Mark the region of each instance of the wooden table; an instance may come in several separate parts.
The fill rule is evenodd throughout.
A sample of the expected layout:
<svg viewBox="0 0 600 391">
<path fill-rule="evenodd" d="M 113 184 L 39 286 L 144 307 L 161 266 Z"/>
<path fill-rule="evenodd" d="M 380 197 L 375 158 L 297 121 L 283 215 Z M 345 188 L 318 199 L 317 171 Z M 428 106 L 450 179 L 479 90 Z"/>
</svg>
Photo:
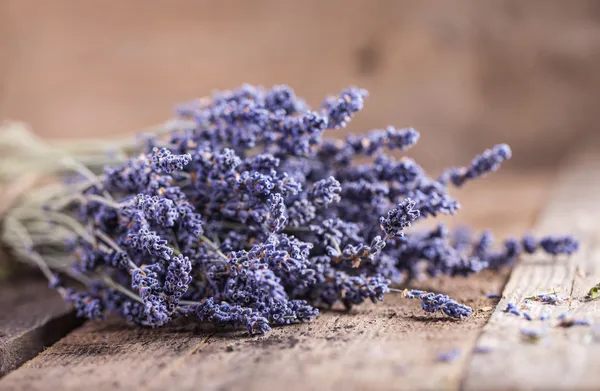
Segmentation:
<svg viewBox="0 0 600 391">
<path fill-rule="evenodd" d="M 0 289 L 0 368 L 4 377 L 0 379 L 0 390 L 168 390 L 172 389 L 233 390 L 380 390 L 461 389 L 474 390 L 497 389 L 600 389 L 600 350 L 593 335 L 594 327 L 551 328 L 548 337 L 539 343 L 528 343 L 520 337 L 522 327 L 541 328 L 541 321 L 530 321 L 502 312 L 508 301 L 518 302 L 526 296 L 558 289 L 561 294 L 582 298 L 589 288 L 600 281 L 600 224 L 600 161 L 596 152 L 579 153 L 564 165 L 561 172 L 501 173 L 474 184 L 457 195 L 465 207 L 455 220 L 469 223 L 478 228 L 491 227 L 498 236 L 521 235 L 530 230 L 538 234 L 573 233 L 581 240 L 581 252 L 569 258 L 542 255 L 523 258 L 515 269 L 498 272 L 486 271 L 473 278 L 423 280 L 416 287 L 444 292 L 474 308 L 474 315 L 468 320 L 458 321 L 422 312 L 418 304 L 391 294 L 383 304 L 359 306 L 350 312 L 326 311 L 313 323 L 276 328 L 266 337 L 251 337 L 242 331 L 218 331 L 202 324 L 182 323 L 159 329 L 134 328 L 118 320 L 78 323 L 58 296 L 41 283 L 33 281 Z M 585 302 L 577 299 L 557 306 L 539 304 L 532 307 L 532 313 L 549 312 L 554 316 L 566 311 L 600 321 L 598 301 Z M 436 360 L 438 353 L 460 349 L 460 357 L 451 363 Z M 502 293 L 502 299 L 487 299 L 487 293 Z M 481 352 L 480 346 L 490 347 L 491 351 Z"/>
</svg>

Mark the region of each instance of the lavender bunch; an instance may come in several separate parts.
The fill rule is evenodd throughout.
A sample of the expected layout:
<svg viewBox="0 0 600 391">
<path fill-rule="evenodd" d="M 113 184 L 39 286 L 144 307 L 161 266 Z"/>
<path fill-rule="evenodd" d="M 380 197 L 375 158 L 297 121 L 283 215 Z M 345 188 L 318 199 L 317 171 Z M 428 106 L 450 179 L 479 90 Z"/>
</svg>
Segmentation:
<svg viewBox="0 0 600 391">
<path fill-rule="evenodd" d="M 64 147 L 38 147 L 49 156 L 61 156 L 53 172 L 63 174 L 64 183 L 32 193 L 4 216 L 3 240 L 18 257 L 38 266 L 81 316 L 101 319 L 111 312 L 139 325 L 161 326 L 182 315 L 223 326 L 244 327 L 251 333 L 265 333 L 273 326 L 314 320 L 320 309 L 340 304 L 348 309 L 365 301 L 380 302 L 394 285 L 425 276 L 454 275 L 468 276 L 484 269 L 511 265 L 523 251 L 529 253 L 541 249 L 552 254 L 573 253 L 578 243 L 571 237 L 508 239 L 498 251 L 489 232 L 475 239 L 467 231 L 450 234 L 443 224 L 426 231 L 408 231 L 414 223 L 443 214 L 455 214 L 460 204 L 448 193 L 448 184 L 459 186 L 497 169 L 512 153 L 504 143 L 476 157 L 468 167 L 447 170 L 435 180 L 410 158 L 395 158 L 395 152 L 408 150 L 419 141 L 419 133 L 412 128 L 375 130 L 363 135 L 349 135 L 343 140 L 324 139 L 324 133 L 344 127 L 363 107 L 368 92 L 352 87 L 325 101 L 321 109 L 313 110 L 286 85 L 267 89 L 245 85 L 236 90 L 223 92 L 177 107 L 175 120 L 137 140 L 111 144 L 109 161 L 89 151 L 78 157 Z M 441 294 L 412 291 L 403 296 L 421 299 L 423 310 L 461 319 L 470 316 L 472 309 Z M 78 280 L 82 289 L 76 290 L 61 281 Z"/>
</svg>

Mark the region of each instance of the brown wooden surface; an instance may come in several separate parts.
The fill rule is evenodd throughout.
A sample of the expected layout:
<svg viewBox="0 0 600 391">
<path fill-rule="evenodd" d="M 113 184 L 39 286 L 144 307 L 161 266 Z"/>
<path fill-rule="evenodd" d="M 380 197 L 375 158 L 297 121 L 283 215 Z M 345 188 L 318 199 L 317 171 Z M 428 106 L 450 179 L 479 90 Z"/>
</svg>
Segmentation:
<svg viewBox="0 0 600 391">
<path fill-rule="evenodd" d="M 475 308 L 474 315 L 461 323 L 438 315 L 425 314 L 416 302 L 389 295 L 383 304 L 359 306 L 351 312 L 326 311 L 313 323 L 276 328 L 268 337 L 249 337 L 242 331 L 218 332 L 205 326 L 191 323 L 160 329 L 141 329 L 128 326 L 117 320 L 106 322 L 88 322 L 0 381 L 0 390 L 160 390 L 172 388 L 216 390 L 229 389 L 260 390 L 382 389 L 458 389 L 470 352 L 496 301 L 485 297 L 488 292 L 500 292 L 507 274 L 486 272 L 474 278 L 424 280 L 420 288 L 445 292 Z M 551 178 L 547 175 L 517 177 L 499 176 L 474 184 L 458 196 L 466 206 L 458 219 L 482 227 L 493 225 L 498 235 L 522 234 L 532 225 L 538 209 L 543 206 Z M 461 359 L 452 363 L 436 362 L 436 354 L 455 348 L 462 349 Z M 519 203 L 506 203 L 509 195 L 519 192 Z"/>
<path fill-rule="evenodd" d="M 4 375 L 35 356 L 45 348 L 53 344 L 82 322 L 76 317 L 71 309 L 56 292 L 48 288 L 46 280 L 29 280 L 10 282 L 0 280 L 0 376 Z"/>
<path fill-rule="evenodd" d="M 568 312 L 575 317 L 600 322 L 600 305 L 598 301 L 581 301 L 591 287 L 600 282 L 600 208 L 599 204 L 600 184 L 600 160 L 596 152 L 579 156 L 568 166 L 559 180 L 560 185 L 536 226 L 535 232 L 539 234 L 572 232 L 581 242 L 581 251 L 570 257 L 558 257 L 554 259 L 546 255 L 526 256 L 513 271 L 504 291 L 502 299 L 494 312 L 479 341 L 482 345 L 495 347 L 493 354 L 475 355 L 470 362 L 465 384 L 466 390 L 496 390 L 517 389 L 560 390 L 598 389 L 600 385 L 600 348 L 597 344 L 599 340 L 590 327 L 551 328 L 547 338 L 536 344 L 524 343 L 519 332 L 521 328 L 543 329 L 555 326 L 558 315 Z M 503 312 L 508 302 L 521 303 L 526 297 L 555 290 L 561 295 L 572 297 L 572 301 L 557 305 L 531 303 L 531 313 L 537 317 L 543 312 L 549 313 L 554 320 L 548 322 L 532 321 Z"/>
</svg>

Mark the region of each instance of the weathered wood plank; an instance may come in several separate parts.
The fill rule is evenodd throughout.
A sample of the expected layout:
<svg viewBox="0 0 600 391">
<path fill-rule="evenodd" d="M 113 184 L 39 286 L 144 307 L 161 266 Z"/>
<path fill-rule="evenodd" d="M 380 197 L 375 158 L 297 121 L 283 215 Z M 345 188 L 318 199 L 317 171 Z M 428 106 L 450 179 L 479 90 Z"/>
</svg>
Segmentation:
<svg viewBox="0 0 600 391">
<path fill-rule="evenodd" d="M 423 288 L 444 291 L 476 308 L 474 316 L 467 321 L 459 322 L 422 312 L 418 303 L 391 296 L 382 304 L 361 306 L 350 313 L 327 311 L 314 323 L 277 328 L 267 337 L 248 337 L 245 332 L 218 332 L 202 325 L 184 324 L 163 329 L 140 329 L 125 325 L 119 321 L 87 323 L 0 381 L 0 390 L 74 390 L 78 389 L 157 390 L 168 389 L 176 384 L 178 389 L 225 389 L 266 390 L 284 388 L 289 390 L 354 389 L 384 390 L 389 389 L 458 389 L 467 356 L 492 310 L 493 301 L 484 297 L 487 292 L 500 292 L 508 274 L 484 273 L 472 279 L 440 279 L 427 281 Z M 462 198 L 465 205 L 462 221 L 469 221 L 480 227 L 495 223 L 499 234 L 521 233 L 528 229 L 539 205 L 543 204 L 549 177 L 504 178 L 500 177 L 477 184 L 467 190 Z M 436 363 L 437 353 L 460 347 L 464 353 L 455 363 Z M 505 207 L 500 201 L 513 192 L 519 192 L 521 203 Z M 476 199 L 486 201 L 476 205 Z"/>
<path fill-rule="evenodd" d="M 0 292 L 0 377 L 6 374 L 34 356 L 64 336 L 81 322 L 77 319 L 69 306 L 54 292 L 48 288 L 46 281 L 29 279 L 10 284 L 1 284 Z"/>
<path fill-rule="evenodd" d="M 487 346 L 496 346 L 492 353 L 484 355 L 474 355 L 469 364 L 464 384 L 466 390 L 540 389 L 547 390 L 599 389 L 600 385 L 600 351 L 589 327 L 551 328 L 546 339 L 536 344 L 525 342 L 520 334 L 521 327 L 539 329 L 556 326 L 558 314 L 569 312 L 577 317 L 600 321 L 600 306 L 598 301 L 586 302 L 581 300 L 592 286 L 600 281 L 600 207 L 598 203 L 600 191 L 600 160 L 596 152 L 577 157 L 568 167 L 560 179 L 554 197 L 536 225 L 536 232 L 540 234 L 557 233 L 573 233 L 581 242 L 580 252 L 568 258 L 560 257 L 554 259 L 545 255 L 527 257 L 515 268 L 503 293 L 503 298 L 497 306 L 478 343 Z M 573 297 L 572 301 L 557 305 L 531 303 L 531 313 L 537 317 L 543 312 L 549 313 L 554 320 L 548 322 L 536 321 L 529 322 L 524 318 L 502 312 L 508 303 L 520 303 L 528 296 L 548 292 L 554 289 L 558 290 L 559 294 Z"/>
</svg>

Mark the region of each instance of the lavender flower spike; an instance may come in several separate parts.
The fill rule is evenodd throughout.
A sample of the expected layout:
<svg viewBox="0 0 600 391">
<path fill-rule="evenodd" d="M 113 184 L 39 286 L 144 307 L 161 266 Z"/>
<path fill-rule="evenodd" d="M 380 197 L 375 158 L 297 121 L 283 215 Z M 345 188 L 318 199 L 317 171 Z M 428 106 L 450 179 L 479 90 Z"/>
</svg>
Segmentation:
<svg viewBox="0 0 600 391">
<path fill-rule="evenodd" d="M 313 187 L 309 192 L 308 197 L 315 205 L 322 206 L 328 206 L 329 204 L 336 203 L 340 201 L 340 193 L 342 189 L 340 183 L 333 177 L 331 176 L 316 182 Z"/>
<path fill-rule="evenodd" d="M 540 245 L 547 253 L 555 255 L 562 254 L 571 254 L 577 251 L 579 246 L 578 241 L 571 236 L 555 237 L 549 236 L 544 238 L 540 241 Z"/>
<path fill-rule="evenodd" d="M 157 147 L 154 147 L 152 153 L 152 167 L 155 171 L 160 172 L 170 173 L 177 170 L 182 170 L 192 159 L 190 154 L 179 155 L 175 155 L 171 153 L 172 152 L 165 148 L 158 149 Z"/>
<path fill-rule="evenodd" d="M 461 319 L 465 317 L 469 317 L 472 313 L 472 308 L 468 306 L 459 303 L 449 297 L 449 296 L 441 294 L 436 294 L 432 292 L 428 292 L 417 290 L 412 290 L 410 291 L 404 291 L 404 296 L 410 299 L 419 298 L 421 302 L 422 309 L 428 312 L 432 312 L 440 311 L 450 317 Z"/>
<path fill-rule="evenodd" d="M 455 186 L 460 187 L 469 180 L 475 179 L 493 171 L 497 171 L 503 161 L 510 159 L 512 153 L 510 147 L 506 144 L 499 144 L 490 149 L 485 150 L 481 155 L 476 156 L 468 167 L 466 167 L 451 169 L 444 173 L 441 178 L 442 182 L 447 182 L 449 179 Z"/>
<path fill-rule="evenodd" d="M 404 151 L 410 148 L 417 143 L 420 137 L 420 133 L 413 128 L 397 129 L 393 127 L 388 127 L 386 131 L 386 135 L 387 141 L 386 146 L 390 149 L 398 149 Z"/>
<path fill-rule="evenodd" d="M 344 128 L 350 120 L 354 114 L 362 109 L 364 105 L 364 98 L 369 95 L 367 91 L 356 87 L 352 87 L 342 91 L 339 98 L 329 98 L 324 104 L 324 108 L 326 111 L 329 119 L 329 123 L 328 127 L 331 129 Z"/>
<path fill-rule="evenodd" d="M 386 234 L 389 237 L 403 236 L 403 229 L 409 227 L 420 215 L 419 211 L 414 209 L 416 202 L 408 198 L 399 203 L 397 208 L 390 210 L 385 217 L 383 216 L 380 217 L 380 227 Z"/>
</svg>

